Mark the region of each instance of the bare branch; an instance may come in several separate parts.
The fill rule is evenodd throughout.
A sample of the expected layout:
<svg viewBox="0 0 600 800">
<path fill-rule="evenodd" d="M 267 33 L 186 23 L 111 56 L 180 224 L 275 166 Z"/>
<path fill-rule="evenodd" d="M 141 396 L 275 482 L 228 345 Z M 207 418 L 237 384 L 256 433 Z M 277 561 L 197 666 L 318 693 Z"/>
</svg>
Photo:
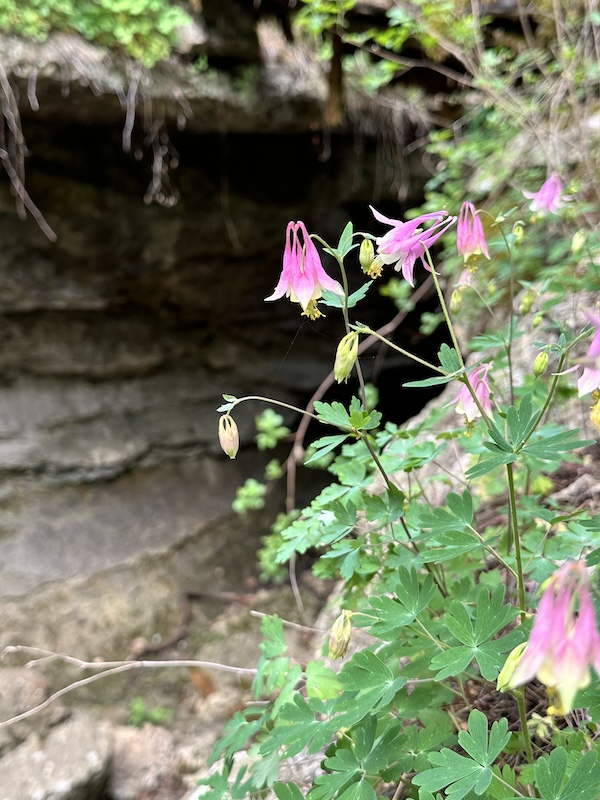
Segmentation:
<svg viewBox="0 0 600 800">
<path fill-rule="evenodd" d="M 12 645 L 5 648 L 0 655 L 0 660 L 9 654 L 23 653 L 31 655 L 38 654 L 26 664 L 27 669 L 55 659 L 76 666 L 78 670 L 91 669 L 96 669 L 101 671 L 74 682 L 52 694 L 41 703 L 7 720 L 0 721 L 0 730 L 32 716 L 42 711 L 64 695 L 109 676 L 126 672 L 137 669 L 157 668 L 161 669 L 178 667 L 212 669 L 239 675 L 252 676 L 256 675 L 256 669 L 237 667 L 207 661 L 195 660 L 160 661 L 86 661 L 64 654 L 33 647 L 18 645 Z"/>
</svg>

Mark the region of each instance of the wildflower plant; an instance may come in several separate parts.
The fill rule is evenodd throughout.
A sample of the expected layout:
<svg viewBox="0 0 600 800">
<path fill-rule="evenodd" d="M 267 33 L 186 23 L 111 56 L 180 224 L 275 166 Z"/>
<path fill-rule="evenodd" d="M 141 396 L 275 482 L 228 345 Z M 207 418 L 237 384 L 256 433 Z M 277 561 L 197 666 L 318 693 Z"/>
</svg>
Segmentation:
<svg viewBox="0 0 600 800">
<path fill-rule="evenodd" d="M 262 653 L 248 706 L 233 717 L 212 757 L 222 765 L 205 783 L 205 798 L 259 797 L 269 787 L 280 800 L 370 800 L 383 794 L 422 800 L 541 797 L 545 800 L 600 796 L 600 702 L 589 700 L 599 683 L 600 641 L 594 607 L 600 549 L 600 514 L 560 505 L 551 495 L 553 473 L 566 461 L 581 461 L 583 449 L 596 441 L 553 415 L 560 402 L 580 403 L 575 395 L 596 390 L 597 309 L 576 309 L 574 322 L 551 312 L 565 297 L 560 281 L 519 282 L 518 250 L 531 227 L 552 225 L 552 217 L 539 214 L 515 237 L 527 201 L 507 211 L 478 209 L 469 199 L 459 209 L 428 212 L 407 221 L 372 214 L 389 232 L 357 232 L 349 222 L 336 244 L 329 244 L 298 222 L 288 229 L 278 290 L 268 300 L 289 298 L 306 310 L 317 301 L 342 315 L 346 332 L 332 355 L 332 379 L 357 387 L 350 403 L 317 399 L 305 410 L 274 399 L 226 396 L 219 412 L 229 418 L 241 402 L 260 400 L 319 422 L 324 430 L 305 457 L 305 463 L 327 463 L 334 480 L 304 509 L 294 509 L 293 496 L 266 545 L 264 559 L 283 567 L 310 549 L 315 555 L 314 574 L 342 580 L 337 616 L 320 655 L 303 665 L 288 655 L 282 619 L 275 615 L 264 620 Z M 378 331 L 360 322 L 357 307 L 369 288 L 398 269 L 408 283 L 429 281 L 435 288 L 448 336 L 432 363 L 399 347 L 384 327 Z M 429 377 L 406 383 L 402 390 L 449 385 L 442 399 L 416 422 L 388 423 L 369 401 L 361 366 L 362 353 L 379 342 L 428 368 Z M 463 296 L 491 321 L 488 330 L 460 343 L 457 325 L 464 313 Z M 310 779 L 281 780 L 280 764 L 299 755 L 316 760 Z M 515 370 L 514 349 L 522 341 L 529 342 L 530 370 Z M 350 295 L 346 269 L 362 270 L 368 281 Z M 314 281 L 303 293 L 293 283 L 313 263 Z M 486 276 L 495 268 L 500 286 L 491 286 L 474 255 L 486 256 Z M 236 768 L 236 753 L 250 746 L 250 767 Z M 509 292 L 508 312 L 501 318 L 496 302 L 500 292 Z M 304 440 L 296 438 L 292 455 L 281 471 L 294 467 Z M 591 266 L 581 290 L 598 288 Z M 443 286 L 462 294 L 450 309 Z M 366 646 L 353 643 L 358 629 L 369 633 Z M 457 219 L 459 224 L 458 261 L 451 232 Z M 492 522 L 485 508 L 499 509 Z M 547 315 L 541 327 L 536 309 Z"/>
</svg>

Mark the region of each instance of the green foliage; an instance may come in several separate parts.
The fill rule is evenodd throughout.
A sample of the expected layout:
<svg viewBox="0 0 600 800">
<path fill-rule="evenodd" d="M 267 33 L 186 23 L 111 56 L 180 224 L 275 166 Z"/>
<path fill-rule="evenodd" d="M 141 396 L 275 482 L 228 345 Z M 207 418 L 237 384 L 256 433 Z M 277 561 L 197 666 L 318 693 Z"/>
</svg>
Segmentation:
<svg viewBox="0 0 600 800">
<path fill-rule="evenodd" d="M 431 371 L 423 380 L 407 382 L 402 388 L 454 385 L 458 415 L 444 407 L 426 409 L 418 419 L 401 426 L 385 422 L 375 405 L 359 395 L 348 403 L 316 401 L 313 416 L 325 429 L 306 455 L 306 463 L 328 470 L 331 482 L 303 509 L 281 517 L 263 544 L 262 561 L 266 574 L 284 571 L 297 554 L 312 553 L 314 575 L 338 581 L 345 646 L 328 652 L 344 658 L 341 668 L 316 658 L 302 665 L 289 656 L 278 617 L 263 625 L 265 640 L 253 691 L 259 723 L 241 716 L 217 748 L 227 764 L 250 739 L 256 762 L 234 782 L 215 777 L 222 798 L 259 793 L 272 786 L 279 800 L 370 800 L 391 793 L 417 800 L 511 800 L 535 796 L 545 800 L 592 800 L 600 796 L 598 677 L 579 673 L 572 661 L 565 676 L 560 643 L 545 659 L 536 676 L 548 684 L 548 706 L 532 714 L 523 690 L 510 682 L 537 617 L 541 588 L 565 561 L 597 570 L 600 563 L 600 520 L 585 507 L 570 508 L 554 495 L 555 473 L 566 461 L 581 461 L 581 450 L 595 440 L 582 435 L 561 407 L 576 395 L 574 370 L 597 365 L 595 355 L 583 355 L 596 326 L 586 325 L 584 313 L 556 314 L 556 307 L 573 293 L 600 289 L 598 214 L 600 176 L 585 137 L 572 141 L 573 120 L 584 128 L 600 81 L 594 50 L 600 18 L 574 12 L 561 3 L 527 6 L 535 22 L 526 48 L 482 37 L 486 21 L 472 16 L 479 6 L 456 0 L 416 0 L 410 13 L 400 4 L 392 5 L 387 30 L 344 34 L 352 2 L 307 1 L 299 15 L 303 27 L 327 38 L 332 28 L 361 51 L 344 63 L 363 72 L 363 86 L 373 93 L 395 74 L 399 63 L 376 64 L 369 55 L 394 53 L 402 65 L 404 43 L 418 41 L 427 59 L 461 65 L 456 76 L 471 92 L 454 96 L 469 109 L 454 127 L 432 132 L 426 151 L 436 164 L 423 207 L 407 217 L 444 208 L 456 215 L 464 199 L 477 204 L 491 257 L 458 255 L 453 231 L 443 233 L 443 251 L 433 267 L 439 306 L 421 321 L 425 331 L 443 323 L 449 334 L 431 365 L 401 349 Z M 522 191 L 537 191 L 551 170 L 572 171 L 564 202 L 556 214 L 533 212 Z M 526 158 L 534 133 L 541 140 L 557 132 L 572 144 L 568 163 L 545 165 Z M 307 789 L 277 779 L 277 760 L 316 754 L 320 767 Z M 579 623 L 582 597 L 573 589 L 567 626 L 554 621 L 548 629 L 590 662 L 595 660 L 574 637 L 587 638 Z M 373 334 L 350 315 L 373 281 L 349 297 L 324 292 L 324 303 L 341 311 L 346 333 Z M 356 233 L 349 222 L 335 246 L 315 238 L 344 272 L 348 258 L 369 233 Z M 583 713 L 567 715 L 561 728 L 549 716 L 560 711 L 563 685 L 573 679 Z M 411 288 L 394 276 L 382 290 L 402 310 L 411 310 Z M 487 316 L 488 327 L 459 345 L 456 328 Z M 529 343 L 531 368 L 515 369 L 515 351 Z M 488 363 L 488 385 L 473 384 L 474 369 Z M 592 425 L 600 428 L 600 405 L 593 394 Z M 228 414 L 243 400 L 227 396 L 221 411 Z M 547 370 L 534 370 L 535 355 L 548 354 Z M 474 394 L 480 404 L 467 416 L 465 406 Z M 443 288 L 456 291 L 448 311 Z M 398 352 L 395 341 L 376 335 L 384 345 Z M 339 644 L 339 625 L 333 624 L 332 641 Z M 510 722 L 503 709 L 515 705 Z"/>
<path fill-rule="evenodd" d="M 239 514 L 243 514 L 250 510 L 261 510 L 264 506 L 264 499 L 266 492 L 266 486 L 255 479 L 250 478 L 245 481 L 244 485 L 238 488 L 236 493 L 236 497 L 232 504 L 233 510 Z"/>
<path fill-rule="evenodd" d="M 77 32 L 84 38 L 101 46 L 121 48 L 126 54 L 148 66 L 168 57 L 176 41 L 178 28 L 190 23 L 190 19 L 180 6 L 165 0 L 5 0 L 0 6 L 0 31 L 43 40 L 53 31 Z"/>
<path fill-rule="evenodd" d="M 268 407 L 260 415 L 256 417 L 255 422 L 257 430 L 256 443 L 259 450 L 271 449 L 275 447 L 280 440 L 284 439 L 290 434 L 290 430 L 283 425 L 283 417 Z"/>
<path fill-rule="evenodd" d="M 129 708 L 129 724 L 136 728 L 140 728 L 146 723 L 150 723 L 154 725 L 163 725 L 169 722 L 173 717 L 173 710 L 171 709 L 158 706 L 154 707 L 149 707 L 143 697 L 135 697 L 130 701 Z"/>
</svg>

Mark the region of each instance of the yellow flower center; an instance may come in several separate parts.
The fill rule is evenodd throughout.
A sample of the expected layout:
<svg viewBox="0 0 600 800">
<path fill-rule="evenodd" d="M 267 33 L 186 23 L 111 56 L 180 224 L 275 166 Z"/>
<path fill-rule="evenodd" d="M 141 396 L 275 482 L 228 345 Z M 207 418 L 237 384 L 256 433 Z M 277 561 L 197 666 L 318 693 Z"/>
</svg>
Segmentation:
<svg viewBox="0 0 600 800">
<path fill-rule="evenodd" d="M 313 321 L 317 319 L 322 316 L 322 312 L 318 308 L 314 300 L 310 300 L 306 308 L 302 313 L 302 316 L 306 316 Z"/>
</svg>

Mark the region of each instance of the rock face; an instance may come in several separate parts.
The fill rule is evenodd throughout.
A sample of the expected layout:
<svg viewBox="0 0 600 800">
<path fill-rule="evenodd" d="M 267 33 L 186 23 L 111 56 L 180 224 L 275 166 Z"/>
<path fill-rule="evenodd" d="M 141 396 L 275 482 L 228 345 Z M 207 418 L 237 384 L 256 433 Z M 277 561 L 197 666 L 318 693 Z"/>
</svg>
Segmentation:
<svg viewBox="0 0 600 800">
<path fill-rule="evenodd" d="M 34 736 L 0 760 L 0 768 L 2 772 L 2 797 L 8 800 L 101 800 L 107 781 L 112 749 L 112 740 L 109 728 L 87 713 L 79 712 L 71 720 L 50 732 L 45 742 Z"/>
</svg>

